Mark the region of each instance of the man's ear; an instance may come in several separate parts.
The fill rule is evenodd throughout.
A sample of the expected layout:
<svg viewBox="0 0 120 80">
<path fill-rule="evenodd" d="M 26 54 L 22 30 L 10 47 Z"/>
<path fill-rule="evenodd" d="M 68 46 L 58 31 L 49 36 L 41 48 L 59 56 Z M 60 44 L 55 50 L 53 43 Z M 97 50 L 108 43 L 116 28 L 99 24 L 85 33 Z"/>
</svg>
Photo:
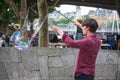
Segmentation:
<svg viewBox="0 0 120 80">
<path fill-rule="evenodd" d="M 89 31 L 90 31 L 90 28 L 88 27 L 85 28 Z"/>
</svg>

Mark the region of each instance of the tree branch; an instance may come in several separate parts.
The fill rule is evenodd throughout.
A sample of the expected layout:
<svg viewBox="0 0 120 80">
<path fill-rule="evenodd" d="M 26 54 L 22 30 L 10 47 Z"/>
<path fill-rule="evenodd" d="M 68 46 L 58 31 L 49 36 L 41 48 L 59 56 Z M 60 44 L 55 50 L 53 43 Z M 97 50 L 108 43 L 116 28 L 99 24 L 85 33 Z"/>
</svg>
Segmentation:
<svg viewBox="0 0 120 80">
<path fill-rule="evenodd" d="M 54 8 L 59 1 L 60 0 L 53 0 L 55 1 L 51 1 L 49 5 L 49 8 Z"/>
<path fill-rule="evenodd" d="M 60 0 L 56 0 L 53 5 L 52 7 L 55 7 L 56 5 L 59 1 Z"/>
<path fill-rule="evenodd" d="M 26 17 L 27 7 L 27 1 L 25 0 L 21 0 L 21 11 L 24 17 L 25 15 Z"/>
</svg>

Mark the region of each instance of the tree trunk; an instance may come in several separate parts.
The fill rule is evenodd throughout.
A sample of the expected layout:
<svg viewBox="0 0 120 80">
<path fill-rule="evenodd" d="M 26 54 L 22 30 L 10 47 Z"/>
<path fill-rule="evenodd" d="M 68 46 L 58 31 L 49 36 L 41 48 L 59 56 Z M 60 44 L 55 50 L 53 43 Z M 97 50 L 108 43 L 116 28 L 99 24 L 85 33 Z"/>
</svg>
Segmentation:
<svg viewBox="0 0 120 80">
<path fill-rule="evenodd" d="M 119 17 L 120 19 L 120 10 L 117 10 Z"/>
<path fill-rule="evenodd" d="M 19 16 L 20 14 L 20 24 L 21 30 L 24 24 L 24 21 L 26 16 L 27 10 L 27 0 L 21 0 L 21 8 Z M 28 36 L 28 32 L 26 31 L 23 33 L 21 34 L 24 35 L 24 39 L 22 40 L 27 41 L 29 40 Z"/>
<path fill-rule="evenodd" d="M 22 27 L 23 26 L 26 15 L 27 9 L 27 0 L 21 0 L 21 5 L 20 18 L 20 26 Z"/>
<path fill-rule="evenodd" d="M 120 1 L 119 0 L 115 0 L 115 6 L 117 11 L 119 15 L 120 18 Z"/>
<path fill-rule="evenodd" d="M 48 20 L 47 18 L 45 22 L 46 23 L 44 23 L 39 32 L 39 40 L 38 44 L 39 42 L 39 47 L 48 47 L 48 24 L 47 26 L 48 22 L 47 24 Z M 45 17 L 48 13 L 48 11 L 47 0 L 37 0 L 38 2 L 37 1 L 38 5 L 39 17 L 40 22 L 39 20 L 40 25 L 43 20 L 44 17 L 45 19 Z"/>
</svg>

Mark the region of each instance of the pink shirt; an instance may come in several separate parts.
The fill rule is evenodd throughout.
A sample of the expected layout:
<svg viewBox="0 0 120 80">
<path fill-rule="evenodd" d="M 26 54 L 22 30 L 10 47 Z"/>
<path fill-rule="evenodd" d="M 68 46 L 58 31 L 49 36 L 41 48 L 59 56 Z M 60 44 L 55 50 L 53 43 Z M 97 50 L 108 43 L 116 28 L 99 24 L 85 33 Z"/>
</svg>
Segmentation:
<svg viewBox="0 0 120 80">
<path fill-rule="evenodd" d="M 76 40 L 72 40 L 68 35 L 64 34 L 62 37 L 62 39 L 66 44 L 66 45 L 71 47 L 80 49 L 79 51 L 75 65 L 74 75 L 76 73 L 77 73 L 81 72 L 87 75 L 91 75 L 94 76 L 95 74 L 95 65 L 96 59 L 100 46 L 100 41 L 99 37 L 98 37 L 95 35 L 88 36 L 81 40 L 80 41 Z"/>
</svg>

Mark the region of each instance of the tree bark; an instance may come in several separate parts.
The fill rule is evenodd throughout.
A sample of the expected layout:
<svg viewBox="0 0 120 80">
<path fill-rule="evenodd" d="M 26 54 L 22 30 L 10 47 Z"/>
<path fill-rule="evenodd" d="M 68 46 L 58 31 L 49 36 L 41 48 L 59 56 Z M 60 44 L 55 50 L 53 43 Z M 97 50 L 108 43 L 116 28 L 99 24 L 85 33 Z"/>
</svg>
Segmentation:
<svg viewBox="0 0 120 80">
<path fill-rule="evenodd" d="M 115 6 L 117 11 L 119 15 L 120 18 L 120 1 L 119 0 L 115 0 Z"/>
<path fill-rule="evenodd" d="M 20 18 L 20 26 L 22 27 L 23 26 L 26 15 L 27 9 L 27 0 L 21 0 L 21 5 Z"/>
<path fill-rule="evenodd" d="M 27 11 L 27 0 L 21 0 L 21 8 L 19 16 L 20 14 L 20 24 L 21 30 L 24 24 L 25 19 Z M 22 40 L 27 41 L 29 40 L 28 36 L 28 32 L 26 31 L 23 33 L 22 34 L 24 35 L 24 39 Z"/>
<path fill-rule="evenodd" d="M 52 7 L 52 8 L 55 7 L 55 6 L 59 0 L 57 0 L 53 1 L 51 5 L 48 4 L 48 0 L 37 0 L 38 9 L 39 13 L 39 21 L 40 19 L 39 23 L 40 23 L 44 20 L 42 19 L 45 18 L 45 17 L 48 13 L 48 9 Z M 48 17 L 45 22 L 39 32 L 39 40 L 38 44 L 39 42 L 39 47 L 48 47 L 48 39 L 49 41 L 48 32 Z"/>
<path fill-rule="evenodd" d="M 39 47 L 48 47 L 48 24 L 47 26 L 48 22 L 47 24 L 48 20 L 47 18 L 45 22 L 46 23 L 44 23 L 39 32 L 39 40 L 38 44 L 39 42 Z M 48 12 L 47 0 L 37 0 L 38 2 L 37 1 L 38 5 L 39 17 L 40 22 L 39 20 L 39 24 L 40 23 L 44 20 L 42 19 L 46 17 L 45 16 L 49 13 Z"/>
</svg>

